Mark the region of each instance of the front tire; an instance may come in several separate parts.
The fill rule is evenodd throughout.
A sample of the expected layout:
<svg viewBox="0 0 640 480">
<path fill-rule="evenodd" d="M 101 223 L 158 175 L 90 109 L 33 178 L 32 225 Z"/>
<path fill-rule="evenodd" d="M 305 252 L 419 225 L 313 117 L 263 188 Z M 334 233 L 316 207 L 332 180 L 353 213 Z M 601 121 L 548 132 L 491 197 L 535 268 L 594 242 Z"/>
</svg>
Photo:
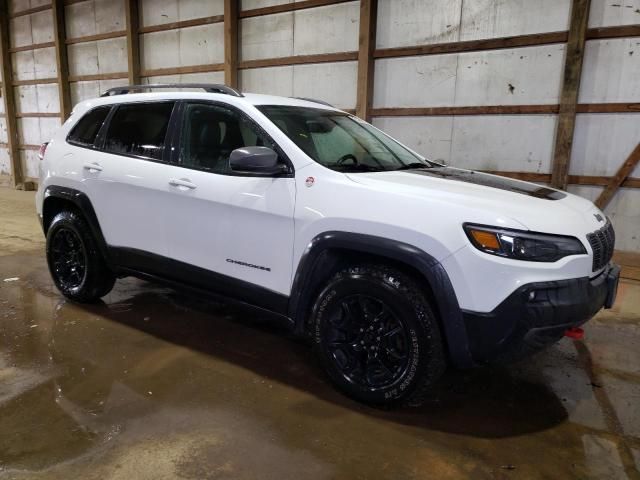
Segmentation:
<svg viewBox="0 0 640 480">
<path fill-rule="evenodd" d="M 312 312 L 312 318 L 314 347 L 321 364 L 331 380 L 338 388 L 356 400 L 373 405 L 420 404 L 429 390 L 441 376 L 445 368 L 445 360 L 438 322 L 419 284 L 403 272 L 383 266 L 364 265 L 345 269 L 337 273 L 316 299 Z"/>
<path fill-rule="evenodd" d="M 115 276 L 108 268 L 86 221 L 79 213 L 70 210 L 58 213 L 53 219 L 47 231 L 46 252 L 48 266 L 54 283 L 63 295 L 73 301 L 83 303 L 94 302 L 109 293 L 115 284 Z"/>
</svg>

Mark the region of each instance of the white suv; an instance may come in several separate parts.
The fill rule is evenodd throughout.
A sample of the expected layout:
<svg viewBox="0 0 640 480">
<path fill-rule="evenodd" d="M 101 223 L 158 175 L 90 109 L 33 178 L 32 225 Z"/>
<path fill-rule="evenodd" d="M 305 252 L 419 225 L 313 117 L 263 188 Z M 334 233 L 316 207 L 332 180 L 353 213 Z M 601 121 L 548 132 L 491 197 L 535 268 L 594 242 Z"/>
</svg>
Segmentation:
<svg viewBox="0 0 640 480">
<path fill-rule="evenodd" d="M 615 242 L 611 223 L 590 201 L 548 187 L 450 167 L 429 161 L 358 118 L 318 101 L 242 93 L 220 84 L 134 86 L 111 89 L 98 99 L 82 102 L 50 142 L 43 145 L 37 208 L 47 239 L 47 261 L 55 284 L 66 297 L 79 302 L 94 301 L 110 292 L 116 278 L 130 275 L 179 285 L 255 307 L 284 320 L 297 333 L 311 338 L 330 380 L 352 397 L 371 404 L 418 403 L 448 364 L 459 367 L 517 359 L 552 343 L 614 302 L 620 269 L 610 262 Z M 160 87 L 162 92 L 131 93 Z M 185 86 L 203 92 L 181 91 Z"/>
</svg>

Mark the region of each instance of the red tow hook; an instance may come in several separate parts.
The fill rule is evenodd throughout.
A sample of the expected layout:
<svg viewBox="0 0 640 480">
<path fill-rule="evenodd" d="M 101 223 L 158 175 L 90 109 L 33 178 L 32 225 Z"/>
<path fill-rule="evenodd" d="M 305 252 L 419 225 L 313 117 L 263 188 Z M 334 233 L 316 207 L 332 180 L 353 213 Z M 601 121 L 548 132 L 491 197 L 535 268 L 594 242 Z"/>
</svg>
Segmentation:
<svg viewBox="0 0 640 480">
<path fill-rule="evenodd" d="M 564 335 L 574 340 L 583 340 L 584 336 L 584 331 L 583 329 L 578 327 L 574 327 L 566 330 Z"/>
</svg>

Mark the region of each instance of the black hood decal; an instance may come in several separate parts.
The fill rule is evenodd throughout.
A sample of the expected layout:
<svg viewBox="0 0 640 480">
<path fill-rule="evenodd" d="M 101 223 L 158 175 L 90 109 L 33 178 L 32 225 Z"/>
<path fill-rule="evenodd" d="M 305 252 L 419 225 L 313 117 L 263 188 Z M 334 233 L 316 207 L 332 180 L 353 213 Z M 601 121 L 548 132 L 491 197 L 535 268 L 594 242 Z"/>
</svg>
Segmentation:
<svg viewBox="0 0 640 480">
<path fill-rule="evenodd" d="M 478 172 L 447 167 L 430 167 L 432 168 L 405 170 L 409 173 L 474 184 L 504 190 L 543 199 L 552 200 L 558 200 L 566 197 L 566 194 L 543 186 L 525 183 L 507 178 Z"/>
</svg>

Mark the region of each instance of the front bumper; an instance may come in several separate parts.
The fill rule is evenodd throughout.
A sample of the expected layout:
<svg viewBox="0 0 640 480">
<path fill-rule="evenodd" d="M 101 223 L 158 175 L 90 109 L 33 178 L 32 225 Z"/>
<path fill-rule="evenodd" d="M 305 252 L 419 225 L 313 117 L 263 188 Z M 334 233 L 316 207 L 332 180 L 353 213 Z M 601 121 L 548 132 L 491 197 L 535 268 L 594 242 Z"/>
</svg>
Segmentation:
<svg viewBox="0 0 640 480">
<path fill-rule="evenodd" d="M 615 299 L 620 272 L 620 267 L 610 264 L 602 273 L 593 279 L 586 277 L 575 279 L 532 283 L 522 286 L 508 297 L 490 313 L 482 313 L 462 311 L 469 344 L 469 349 L 474 362 L 479 364 L 517 360 L 544 348 L 561 339 L 567 329 L 581 325 L 590 319 L 602 308 L 611 308 Z"/>
</svg>

